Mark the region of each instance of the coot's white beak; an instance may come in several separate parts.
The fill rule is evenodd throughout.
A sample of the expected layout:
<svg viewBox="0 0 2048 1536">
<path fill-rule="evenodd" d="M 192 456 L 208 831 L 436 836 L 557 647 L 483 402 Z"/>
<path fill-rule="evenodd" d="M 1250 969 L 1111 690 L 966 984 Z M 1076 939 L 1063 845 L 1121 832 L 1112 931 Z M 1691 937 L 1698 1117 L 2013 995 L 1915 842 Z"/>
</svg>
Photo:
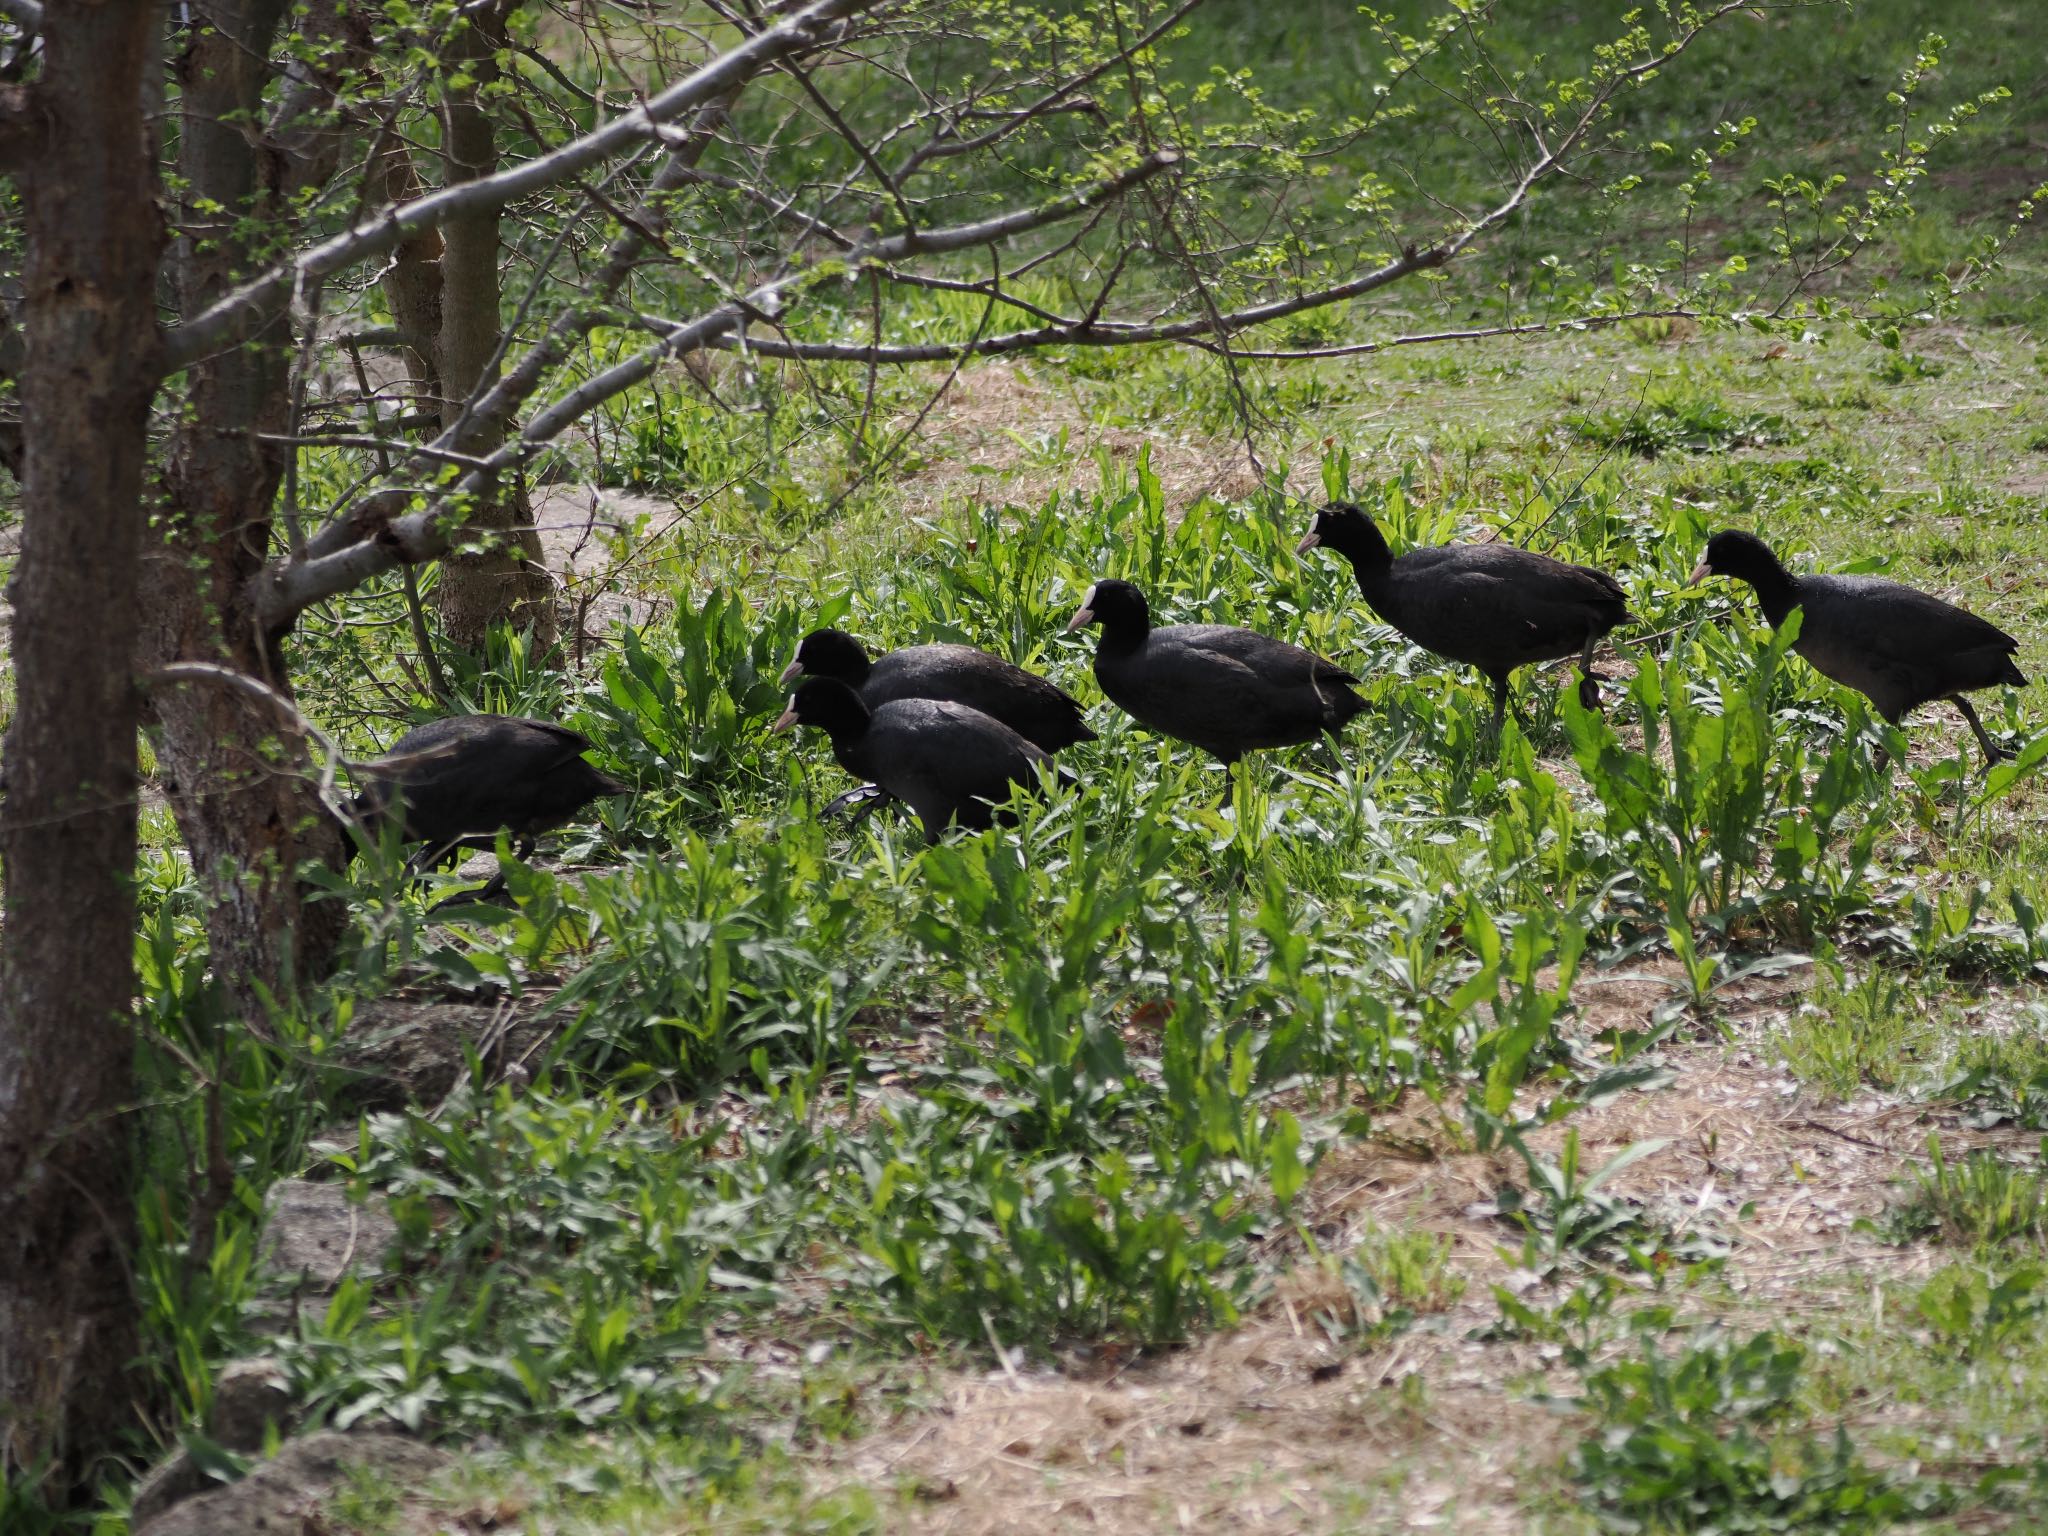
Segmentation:
<svg viewBox="0 0 2048 1536">
<path fill-rule="evenodd" d="M 1092 584 L 1080 607 L 1065 626 L 1066 632 L 1072 632 L 1091 624 L 1095 620 L 1094 605 L 1098 588 Z"/>
<path fill-rule="evenodd" d="M 780 685 L 787 685 L 795 678 L 803 674 L 804 666 L 800 659 L 794 659 L 781 673 L 778 680 Z"/>
<path fill-rule="evenodd" d="M 1302 555 L 1319 546 L 1322 541 L 1318 532 L 1312 529 L 1299 542 L 1295 551 L 1297 556 Z"/>
<path fill-rule="evenodd" d="M 778 733 L 791 729 L 799 723 L 793 699 L 773 724 L 771 728 L 771 733 Z"/>
<path fill-rule="evenodd" d="M 1686 585 L 1696 585 L 1714 573 L 1711 563 L 1703 557 L 1693 570 Z"/>
</svg>

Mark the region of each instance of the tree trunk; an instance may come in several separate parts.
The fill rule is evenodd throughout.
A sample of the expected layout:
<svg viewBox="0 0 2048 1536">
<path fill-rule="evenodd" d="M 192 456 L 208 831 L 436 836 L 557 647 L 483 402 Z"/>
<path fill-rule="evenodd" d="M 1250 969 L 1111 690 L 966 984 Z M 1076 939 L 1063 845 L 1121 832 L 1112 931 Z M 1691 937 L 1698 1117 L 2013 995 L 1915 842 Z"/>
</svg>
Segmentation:
<svg viewBox="0 0 2048 1536">
<path fill-rule="evenodd" d="M 437 362 L 441 324 L 443 240 L 439 229 L 429 228 L 399 244 L 380 282 L 397 330 L 403 340 L 405 365 L 415 396 L 404 404 L 406 413 L 422 408 L 426 401 L 441 398 Z M 385 151 L 383 159 L 383 191 L 387 203 L 395 205 L 412 200 L 426 192 L 408 146 L 398 142 Z"/>
<path fill-rule="evenodd" d="M 25 359 L 21 338 L 9 312 L 20 301 L 9 274 L 0 274 L 0 382 L 16 381 L 21 374 Z M 0 419 L 0 467 L 18 482 L 22 477 L 24 444 L 19 420 Z"/>
<path fill-rule="evenodd" d="M 500 485 L 471 511 L 466 524 L 493 547 L 475 553 L 452 555 L 443 562 L 436 599 L 445 633 L 458 645 L 479 649 L 487 629 L 498 622 L 532 627 L 543 648 L 552 646 L 558 634 L 553 583 L 522 487 Z M 443 397 L 443 426 L 452 426 L 498 352 L 501 334 L 500 215 L 496 208 L 454 216 L 445 223 L 438 363 Z M 453 184 L 491 174 L 498 167 L 493 126 L 479 96 L 499 79 L 494 51 L 504 43 L 502 8 L 476 11 L 446 52 L 451 75 L 465 74 L 472 83 L 447 88 L 443 130 L 446 182 Z M 463 443 L 464 452 L 481 455 L 501 446 L 506 425 L 501 422 L 477 422 Z"/>
<path fill-rule="evenodd" d="M 27 253 L 23 324 L 23 544 L 12 587 L 16 709 L 6 744 L 6 794 L 0 825 L 6 879 L 4 936 L 0 936 L 0 1459 L 11 1474 L 51 1458 L 47 1494 L 57 1502 L 82 1489 L 131 1425 L 136 1338 L 131 1171 L 132 1034 L 137 696 L 134 680 L 147 411 L 158 375 L 155 287 L 160 238 L 154 171 L 142 110 L 159 24 L 152 0 L 110 0 L 45 7 L 42 72 L 33 90 L 46 138 L 21 175 Z"/>
<path fill-rule="evenodd" d="M 343 914 L 331 903 L 303 904 L 298 870 L 308 859 L 337 864 L 346 852 L 340 831 L 320 805 L 307 769 L 307 748 L 282 713 L 239 691 L 199 682 L 157 689 L 150 699 L 181 831 L 208 899 L 207 928 L 213 970 L 244 1017 L 261 1017 L 264 991 L 278 993 L 297 977 L 322 974 L 343 929 Z M 169 446 L 162 517 L 144 552 L 148 628 L 140 652 L 148 668 L 179 660 L 209 661 L 261 679 L 287 699 L 291 688 L 277 638 L 258 633 L 251 585 L 270 554 L 273 508 L 284 466 L 283 451 L 255 436 L 289 429 L 290 318 L 279 309 L 249 342 L 205 359 L 189 371 L 183 423 Z M 173 254 L 173 281 L 181 314 L 191 315 L 215 300 L 266 254 L 251 247 L 270 220 L 281 218 L 295 179 L 288 156 L 253 133 L 285 0 L 218 0 L 205 9 L 178 64 L 182 85 L 178 168 L 184 181 L 183 236 Z"/>
</svg>

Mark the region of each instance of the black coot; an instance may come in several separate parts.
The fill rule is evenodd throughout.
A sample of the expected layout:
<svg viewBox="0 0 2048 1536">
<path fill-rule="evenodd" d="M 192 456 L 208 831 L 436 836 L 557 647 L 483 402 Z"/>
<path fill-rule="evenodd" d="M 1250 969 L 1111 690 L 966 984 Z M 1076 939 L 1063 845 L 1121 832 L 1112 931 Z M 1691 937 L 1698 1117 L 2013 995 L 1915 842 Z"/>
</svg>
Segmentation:
<svg viewBox="0 0 2048 1536">
<path fill-rule="evenodd" d="M 1000 721 L 1048 754 L 1095 737 L 1083 722 L 1080 705 L 1054 684 L 992 654 L 962 645 L 946 643 L 923 644 L 890 652 L 872 661 L 859 640 L 841 631 L 823 628 L 804 637 L 780 680 L 786 685 L 798 676 L 834 679 L 856 690 L 869 707 L 912 697 L 960 703 Z"/>
<path fill-rule="evenodd" d="M 2023 686 L 2028 682 L 2013 660 L 2019 646 L 2015 638 L 1966 610 L 1899 583 L 1874 577 L 1825 575 L 1792 576 L 1760 537 L 1732 529 L 1713 535 L 1690 579 L 1693 584 L 1718 573 L 1751 584 L 1767 621 L 1777 627 L 1795 607 L 1802 610 L 1800 633 L 1792 648 L 1826 677 L 1864 694 L 1886 720 L 1897 726 L 1904 714 L 1923 703 L 1947 697 L 1955 702 L 1986 754 L 1987 765 L 2008 756 L 1991 742 L 1965 692 L 2002 685 Z"/>
<path fill-rule="evenodd" d="M 1630 618 L 1624 590 L 1606 573 L 1505 544 L 1456 544 L 1415 549 L 1395 558 L 1371 516 L 1353 504 L 1337 502 L 1320 511 L 1297 553 L 1326 545 L 1350 561 L 1362 597 L 1377 616 L 1414 643 L 1438 655 L 1475 666 L 1491 683 L 1494 703 L 1493 730 L 1500 731 L 1507 706 L 1510 673 L 1521 666 L 1579 655 L 1581 668 L 1580 697 L 1589 709 L 1598 707 L 1600 675 L 1591 670 L 1594 643 Z"/>
<path fill-rule="evenodd" d="M 426 868 L 460 845 L 489 846 L 501 828 L 519 840 L 519 857 L 530 857 L 537 835 L 569 822 L 593 800 L 629 792 L 630 786 L 597 769 L 582 758 L 591 745 L 581 734 L 548 721 L 478 713 L 426 722 L 403 735 L 384 756 L 360 766 L 372 782 L 353 802 L 357 819 L 368 822 L 399 812 L 404 839 L 426 844 L 414 865 Z M 502 871 L 476 899 L 485 899 L 504 888 Z"/>
<path fill-rule="evenodd" d="M 1106 696 L 1143 725 L 1201 748 L 1229 766 L 1251 750 L 1303 744 L 1338 729 L 1367 706 L 1351 688 L 1357 677 L 1300 647 L 1233 626 L 1194 623 L 1153 629 L 1144 593 L 1127 581 L 1096 581 L 1066 628 L 1071 631 L 1093 623 L 1102 626 L 1093 671 Z"/>
<path fill-rule="evenodd" d="M 1014 785 L 1035 785 L 1037 765 L 1050 761 L 1047 754 L 1006 725 L 980 711 L 955 702 L 929 699 L 894 699 L 870 709 L 860 693 L 832 678 L 808 678 L 798 686 L 772 729 L 780 732 L 801 724 L 827 731 L 840 766 L 908 804 L 919 817 L 928 840 L 936 842 L 950 822 L 976 830 L 991 826 L 995 807 L 1010 798 Z"/>
</svg>

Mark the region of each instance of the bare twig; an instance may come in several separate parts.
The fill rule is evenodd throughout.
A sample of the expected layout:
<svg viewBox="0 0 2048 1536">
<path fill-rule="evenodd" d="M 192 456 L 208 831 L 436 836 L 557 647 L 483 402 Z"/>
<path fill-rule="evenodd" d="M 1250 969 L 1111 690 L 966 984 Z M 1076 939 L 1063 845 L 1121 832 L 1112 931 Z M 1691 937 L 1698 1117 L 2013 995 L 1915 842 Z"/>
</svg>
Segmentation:
<svg viewBox="0 0 2048 1536">
<path fill-rule="evenodd" d="M 660 126 L 723 96 L 782 59 L 817 47 L 845 21 L 883 0 L 816 0 L 810 5 L 725 52 L 641 105 L 558 149 L 489 176 L 474 178 L 383 210 L 374 217 L 301 253 L 293 262 L 234 289 L 167 336 L 163 350 L 165 369 L 174 370 L 241 339 L 299 279 L 329 275 L 396 248 L 402 241 L 457 214 L 504 207 L 516 199 L 557 186 L 657 133 Z"/>
<path fill-rule="evenodd" d="M 780 276 L 689 321 L 672 325 L 658 343 L 587 378 L 532 417 L 525 427 L 422 509 L 396 517 L 404 499 L 387 490 L 375 493 L 359 503 L 353 514 L 309 541 L 307 559 L 275 563 L 258 577 L 256 608 L 265 633 L 280 633 L 307 607 L 401 564 L 437 557 L 461 538 L 461 521 L 450 504 L 475 496 L 496 475 L 526 462 L 589 410 L 649 377 L 661 363 L 729 336 L 756 318 L 773 319 L 804 289 L 805 279 Z M 1004 239 L 1068 219 L 1131 190 L 1179 162 L 1175 151 L 1161 149 L 1115 176 L 1031 208 L 1019 209 L 965 225 L 910 231 L 865 242 L 856 251 L 857 265 L 995 245 Z"/>
<path fill-rule="evenodd" d="M 409 564 L 403 567 L 403 587 L 410 629 L 425 672 L 428 691 L 437 703 L 445 707 L 452 698 L 425 620 L 416 567 Z M 359 347 L 351 339 L 347 344 L 357 382 L 369 416 L 373 437 L 378 436 L 377 400 L 369 385 Z M 393 472 L 390 454 L 380 437 L 376 447 L 380 470 L 387 478 Z"/>
<path fill-rule="evenodd" d="M 338 816 L 346 818 L 348 812 L 335 791 L 336 768 L 349 761 L 333 738 L 307 718 L 290 697 L 260 679 L 214 662 L 180 661 L 157 667 L 142 679 L 147 687 L 163 683 L 206 682 L 241 692 L 266 707 L 295 732 L 320 744 L 323 756 L 316 784 L 321 801 Z"/>
</svg>

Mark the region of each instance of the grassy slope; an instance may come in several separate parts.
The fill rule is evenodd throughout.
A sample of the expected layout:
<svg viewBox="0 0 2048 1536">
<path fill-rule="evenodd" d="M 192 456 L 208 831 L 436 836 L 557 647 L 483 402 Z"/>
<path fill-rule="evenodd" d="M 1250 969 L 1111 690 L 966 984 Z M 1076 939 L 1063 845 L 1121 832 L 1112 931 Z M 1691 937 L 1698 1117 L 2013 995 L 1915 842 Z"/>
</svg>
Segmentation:
<svg viewBox="0 0 2048 1536">
<path fill-rule="evenodd" d="M 2040 1487 L 1985 1475 L 2040 1463 L 2039 1193 L 2048 951 L 2048 805 L 2035 778 L 1980 806 L 1966 736 L 1945 710 L 1914 719 L 1908 771 L 1881 780 L 1841 695 L 1792 661 L 1755 706 L 1772 728 L 1748 804 L 1694 807 L 1686 835 L 1752 834 L 1743 881 L 1674 899 L 1649 844 L 1608 811 L 1622 753 L 1675 715 L 1645 690 L 1616 706 L 1617 741 L 1563 712 L 1556 671 L 1522 682 L 1528 729 L 1495 761 L 1481 691 L 1373 625 L 1337 568 L 1290 555 L 1304 512 L 1242 472 L 1220 377 L 1186 357 L 1148 356 L 973 371 L 917 459 L 820 518 L 849 471 L 807 443 L 800 405 L 775 429 L 800 448 L 652 545 L 620 578 L 655 608 L 641 642 L 564 680 L 501 651 L 467 683 L 478 706 L 566 713 L 644 793 L 564 855 L 599 872 L 518 880 L 518 915 L 494 926 L 429 929 L 395 880 L 353 890 L 367 937 L 354 979 L 273 1053 L 212 1034 L 187 887 L 163 826 L 149 868 L 151 1025 L 222 1072 L 243 1200 L 202 1263 L 187 1259 L 176 1200 L 155 1202 L 146 1263 L 160 1378 L 185 1412 L 203 1408 L 209 1360 L 269 1347 L 318 1414 L 495 1440 L 430 1507 L 587 1530 L 996 1528 L 1076 1517 L 1139 1530 L 1257 1510 L 1267 1528 L 1401 1529 L 1419 1511 L 1471 1528 L 1588 1530 L 1587 1496 L 1620 1519 L 1658 1478 L 1780 1529 L 1857 1528 L 1856 1499 L 1884 1487 L 1957 1529 L 2025 1528 Z M 2048 672 L 2048 417 L 2036 251 L 1988 295 L 1889 352 L 1840 332 L 1774 348 L 1745 334 L 1650 329 L 1322 364 L 1258 377 L 1260 454 L 1308 498 L 1344 473 L 1403 537 L 1518 536 L 1616 569 L 1654 641 L 1620 659 L 1622 678 L 1670 647 L 1682 677 L 1742 717 L 1765 645 L 1735 593 L 1680 588 L 1706 528 L 1756 525 L 1817 569 L 1868 561 L 1965 602 L 2019 634 L 2025 670 Z M 1049 671 L 1088 700 L 1104 741 L 1075 757 L 1089 794 L 1030 815 L 1023 829 L 925 854 L 901 828 L 816 829 L 806 813 L 842 786 L 818 744 L 763 734 L 793 636 L 841 608 L 875 642 L 964 637 Z M 1259 765 L 1224 818 L 1214 774 L 1102 706 L 1063 618 L 1092 577 L 1133 573 L 1174 613 L 1281 631 L 1358 666 L 1376 705 L 1336 764 L 1318 748 Z M 516 1074 L 486 1052 L 475 1092 L 355 1132 L 326 1061 L 370 1027 L 379 992 L 469 992 L 490 977 L 573 1028 Z M 1811 35 L 1762 22 L 1697 78 L 1728 115 L 1771 108 L 1766 156 L 1819 163 L 1874 120 L 1871 91 L 1926 20 L 1893 2 Z M 303 1169 L 393 1203 L 406 1247 L 283 1330 L 252 1256 L 253 1210 L 271 1178 Z M 2038 81 L 1973 131 L 1882 270 L 1940 271 L 2009 203 L 2045 132 Z M 1273 90 L 1345 102 L 1344 6 L 1228 8 L 1217 57 L 1266 61 Z M 311 697 L 357 741 L 388 733 L 364 672 L 404 687 L 377 635 L 307 641 Z M 682 467 L 641 445 L 613 468 L 679 496 L 753 453 L 706 411 L 660 429 L 698 455 Z M 1952 17 L 1951 90 L 1978 90 L 2027 53 L 2019 0 Z M 1560 201 L 1474 265 L 1474 288 L 1603 237 Z M 1773 849 L 1822 765 L 1848 791 L 1824 850 L 1781 859 Z M 1998 1154 L 1926 1194 L 1888 1186 L 1929 1133 Z M 1590 1188 L 1539 1106 L 1575 1100 L 1585 1168 L 1650 1139 L 1676 1140 Z M 1656 407 L 1709 450 L 1642 458 L 1602 441 Z M 165 1058 L 161 1182 L 182 1189 L 172 1120 L 200 1127 L 182 1059 Z M 1985 698 L 1986 723 L 2018 746 L 2042 736 L 2034 694 Z M 417 1523 L 385 1489 L 361 1488 L 342 1514 L 365 1529 Z M 1474 1209 L 1507 1182 L 1530 1191 L 1521 1224 Z M 1805 1349 L 1797 1365 L 1738 1347 L 1765 1328 Z M 1732 199 L 1713 240 L 1739 249 L 1747 215 Z M 1602 1073 L 1642 1065 L 1671 1077 L 1626 1090 Z M 1580 1415 L 1532 1407 L 1536 1392 L 1590 1397 Z M 1582 1448 L 1629 1444 L 1641 1475 Z M 1684 1370 L 1636 1367 L 1647 1339 Z M 1774 442 L 1716 447 L 1731 423 Z M 1526 15 L 1532 41 L 1571 22 Z"/>
</svg>

